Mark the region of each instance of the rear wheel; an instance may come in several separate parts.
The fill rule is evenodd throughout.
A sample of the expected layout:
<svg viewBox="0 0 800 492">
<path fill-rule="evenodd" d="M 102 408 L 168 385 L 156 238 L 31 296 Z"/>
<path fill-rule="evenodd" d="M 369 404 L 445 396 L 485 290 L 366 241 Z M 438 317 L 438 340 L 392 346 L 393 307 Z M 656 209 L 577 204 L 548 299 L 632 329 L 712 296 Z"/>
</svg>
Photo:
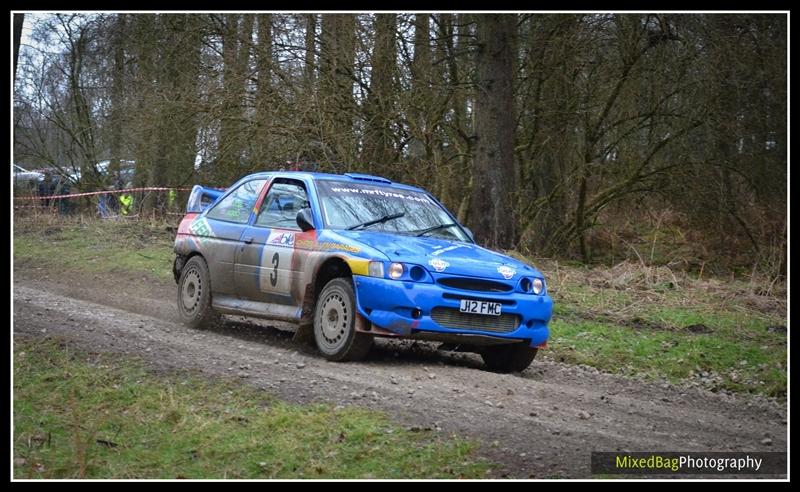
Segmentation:
<svg viewBox="0 0 800 492">
<path fill-rule="evenodd" d="M 218 313 L 211 308 L 211 300 L 210 277 L 206 261 L 200 256 L 195 256 L 188 260 L 181 271 L 178 287 L 178 310 L 182 322 L 192 328 L 206 328 L 218 323 L 221 319 Z"/>
<path fill-rule="evenodd" d="M 485 363 L 487 368 L 492 371 L 505 373 L 512 372 L 520 372 L 526 369 L 533 361 L 537 353 L 538 349 L 529 347 L 531 346 L 521 343 L 500 345 L 486 347 L 481 351 L 481 356 Z"/>
<path fill-rule="evenodd" d="M 373 342 L 372 336 L 356 331 L 355 324 L 357 313 L 355 307 L 355 295 L 351 280 L 347 278 L 335 278 L 326 284 L 316 301 L 314 321 L 314 336 L 317 347 L 326 359 L 334 361 L 361 360 L 369 351 Z"/>
</svg>

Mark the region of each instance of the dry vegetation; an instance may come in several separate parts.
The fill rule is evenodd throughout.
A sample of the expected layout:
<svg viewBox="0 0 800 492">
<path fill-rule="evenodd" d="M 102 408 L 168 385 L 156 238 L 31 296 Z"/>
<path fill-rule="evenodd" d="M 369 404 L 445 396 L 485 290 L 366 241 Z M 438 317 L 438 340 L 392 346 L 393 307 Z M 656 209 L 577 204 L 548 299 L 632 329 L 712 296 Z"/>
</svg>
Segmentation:
<svg viewBox="0 0 800 492">
<path fill-rule="evenodd" d="M 14 162 L 29 168 L 49 166 L 82 176 L 72 189 L 89 190 L 111 186 L 122 160 L 135 161 L 134 184 L 147 186 L 228 185 L 249 172 L 298 164 L 318 171 L 371 173 L 427 188 L 473 230 L 481 244 L 537 255 L 579 259 L 586 264 L 614 265 L 625 259 L 708 275 L 730 268 L 768 277 L 767 293 L 786 278 L 787 120 L 787 16 L 783 14 L 475 14 L 471 13 L 303 14 L 118 14 L 58 13 L 25 16 L 26 43 L 20 48 L 14 95 Z M 652 251 L 665 234 L 680 249 Z M 152 195 L 136 201 L 147 209 L 160 206 Z M 110 173 L 97 172 L 96 162 L 109 159 Z"/>
<path fill-rule="evenodd" d="M 787 365 L 787 292 L 786 283 L 754 274 L 715 276 L 706 271 L 698 272 L 667 265 L 650 265 L 646 261 L 622 260 L 610 266 L 586 266 L 570 261 L 528 257 L 512 251 L 512 255 L 534 264 L 544 273 L 555 308 L 550 341 L 542 357 L 566 362 L 587 365 L 606 371 L 700 385 L 716 391 L 748 392 L 783 397 L 786 393 Z M 171 286 L 172 241 L 174 237 L 174 221 L 155 218 L 144 220 L 101 220 L 84 217 L 29 216 L 15 218 L 14 253 L 15 266 L 19 268 L 44 268 L 67 276 L 76 271 L 90 271 L 98 274 L 117 271 L 147 275 Z"/>
</svg>

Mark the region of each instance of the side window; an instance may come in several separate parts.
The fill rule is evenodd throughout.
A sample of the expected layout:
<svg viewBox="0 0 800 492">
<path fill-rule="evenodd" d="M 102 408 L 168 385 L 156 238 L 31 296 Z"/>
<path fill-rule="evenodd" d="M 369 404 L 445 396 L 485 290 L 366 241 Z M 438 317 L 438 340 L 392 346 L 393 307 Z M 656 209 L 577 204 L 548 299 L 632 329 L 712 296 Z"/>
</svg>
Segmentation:
<svg viewBox="0 0 800 492">
<path fill-rule="evenodd" d="M 244 224 L 248 222 L 250 214 L 253 209 L 259 194 L 266 181 L 262 179 L 245 182 L 216 205 L 208 212 L 207 217 L 209 218 Z"/>
<path fill-rule="evenodd" d="M 297 213 L 301 209 L 309 206 L 306 190 L 300 182 L 288 181 L 276 181 L 270 188 L 259 211 L 255 225 L 265 227 L 273 227 L 300 230 L 296 222 Z"/>
</svg>

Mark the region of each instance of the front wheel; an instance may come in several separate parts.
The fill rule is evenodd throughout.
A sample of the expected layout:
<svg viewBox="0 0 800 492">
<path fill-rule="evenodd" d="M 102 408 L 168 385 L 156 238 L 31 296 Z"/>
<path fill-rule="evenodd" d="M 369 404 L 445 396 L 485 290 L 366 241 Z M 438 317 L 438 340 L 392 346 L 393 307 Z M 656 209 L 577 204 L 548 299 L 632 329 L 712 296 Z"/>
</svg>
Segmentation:
<svg viewBox="0 0 800 492">
<path fill-rule="evenodd" d="M 372 336 L 356 331 L 355 324 L 357 313 L 355 307 L 355 295 L 351 280 L 344 278 L 335 278 L 326 284 L 319 296 L 316 303 L 314 319 L 314 336 L 317 347 L 326 359 L 334 361 L 346 361 L 359 360 L 366 356 L 372 345 L 373 341 Z"/>
<path fill-rule="evenodd" d="M 529 347 L 531 346 L 521 343 L 490 346 L 483 349 L 481 356 L 485 363 L 487 368 L 492 371 L 505 373 L 512 372 L 520 372 L 526 369 L 533 361 L 537 353 L 538 349 Z"/>
<path fill-rule="evenodd" d="M 211 308 L 211 292 L 210 277 L 206 261 L 200 256 L 194 256 L 186 262 L 181 271 L 178 286 L 178 311 L 182 322 L 192 328 L 204 328 L 212 326 L 220 321 L 220 315 Z"/>
</svg>

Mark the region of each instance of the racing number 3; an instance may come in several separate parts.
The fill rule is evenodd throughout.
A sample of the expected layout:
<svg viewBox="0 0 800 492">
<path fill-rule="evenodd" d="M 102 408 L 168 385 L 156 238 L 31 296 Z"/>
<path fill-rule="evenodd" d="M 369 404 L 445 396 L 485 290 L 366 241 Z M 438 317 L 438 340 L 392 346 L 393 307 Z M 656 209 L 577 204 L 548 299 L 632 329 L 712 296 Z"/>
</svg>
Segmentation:
<svg viewBox="0 0 800 492">
<path fill-rule="evenodd" d="M 273 272 L 270 275 L 270 283 L 273 288 L 277 285 L 278 270 L 279 260 L 279 255 L 276 251 L 273 256 L 272 261 L 274 268 Z"/>
</svg>

